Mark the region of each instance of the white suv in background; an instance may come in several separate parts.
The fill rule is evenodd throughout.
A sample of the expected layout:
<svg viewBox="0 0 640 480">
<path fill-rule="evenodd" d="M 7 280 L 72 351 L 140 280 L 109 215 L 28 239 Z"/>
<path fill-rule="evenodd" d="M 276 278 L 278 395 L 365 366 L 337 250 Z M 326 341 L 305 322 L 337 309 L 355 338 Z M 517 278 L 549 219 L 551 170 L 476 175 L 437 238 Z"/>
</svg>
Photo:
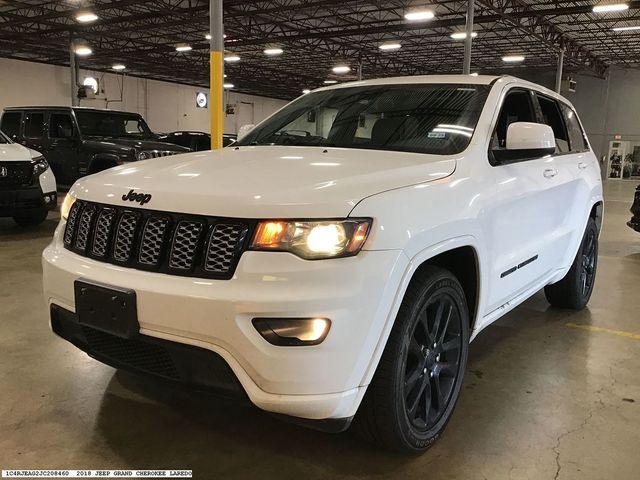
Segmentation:
<svg viewBox="0 0 640 480">
<path fill-rule="evenodd" d="M 48 212 L 57 206 L 57 198 L 56 179 L 48 163 L 40 153 L 13 142 L 0 131 L 0 217 L 12 217 L 19 226 L 35 226 L 41 224 L 46 219 Z"/>
<path fill-rule="evenodd" d="M 553 306 L 581 309 L 588 303 L 594 284 L 603 201 L 599 167 L 572 105 L 553 91 L 511 77 L 425 76 L 364 81 L 321 89 L 297 99 L 252 130 L 232 148 L 127 165 L 79 180 L 67 196 L 53 241 L 44 252 L 44 288 L 54 332 L 106 364 L 247 398 L 260 408 L 324 430 L 343 431 L 352 421 L 365 436 L 387 447 L 411 452 L 427 449 L 446 427 L 460 393 L 470 340 L 487 326 L 542 288 Z"/>
</svg>

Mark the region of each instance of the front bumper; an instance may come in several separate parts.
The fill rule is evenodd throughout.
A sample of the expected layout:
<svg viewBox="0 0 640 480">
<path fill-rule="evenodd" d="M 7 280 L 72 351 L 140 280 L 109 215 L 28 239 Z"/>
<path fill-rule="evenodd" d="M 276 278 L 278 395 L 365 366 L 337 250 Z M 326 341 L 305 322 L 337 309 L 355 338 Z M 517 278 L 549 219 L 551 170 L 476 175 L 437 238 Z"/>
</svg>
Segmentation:
<svg viewBox="0 0 640 480">
<path fill-rule="evenodd" d="M 81 279 L 136 290 L 141 335 L 206 349 L 219 355 L 231 369 L 251 401 L 264 410 L 307 419 L 333 419 L 353 417 L 366 388 L 364 379 L 370 367 L 395 300 L 397 289 L 409 262 L 401 251 L 365 251 L 356 257 L 309 262 L 288 253 L 264 252 L 244 252 L 232 280 L 209 280 L 146 272 L 104 263 L 77 255 L 63 248 L 61 237 L 65 222 L 61 222 L 52 243 L 43 253 L 44 287 L 47 303 L 75 313 L 74 280 Z M 257 317 L 293 318 L 320 317 L 332 319 L 329 335 L 319 346 L 279 347 L 267 343 L 253 327 L 251 320 Z"/>
<path fill-rule="evenodd" d="M 0 189 L 0 217 L 36 214 L 44 209 L 51 210 L 55 208 L 57 204 L 57 195 L 56 191 L 44 193 L 40 186 L 23 186 L 25 187 L 15 186 L 17 187 L 5 188 Z"/>
</svg>

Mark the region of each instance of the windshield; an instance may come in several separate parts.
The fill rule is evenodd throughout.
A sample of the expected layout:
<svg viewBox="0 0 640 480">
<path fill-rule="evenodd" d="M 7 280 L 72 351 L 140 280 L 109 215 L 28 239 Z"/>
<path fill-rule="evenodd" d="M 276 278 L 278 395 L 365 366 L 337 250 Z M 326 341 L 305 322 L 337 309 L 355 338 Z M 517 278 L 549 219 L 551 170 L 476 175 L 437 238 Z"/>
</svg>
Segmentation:
<svg viewBox="0 0 640 480">
<path fill-rule="evenodd" d="M 317 92 L 306 95 L 288 105 L 235 144 L 239 146 L 256 145 L 327 146 L 350 148 L 400 151 L 434 154 L 453 154 L 461 152 L 469 143 L 490 88 L 485 85 L 474 85 L 416 84 L 412 85 L 390 85 L 344 88 Z"/>
<path fill-rule="evenodd" d="M 113 137 L 148 138 L 154 136 L 145 122 L 140 116 L 113 112 L 76 111 L 76 116 L 81 134 L 84 136 Z"/>
</svg>

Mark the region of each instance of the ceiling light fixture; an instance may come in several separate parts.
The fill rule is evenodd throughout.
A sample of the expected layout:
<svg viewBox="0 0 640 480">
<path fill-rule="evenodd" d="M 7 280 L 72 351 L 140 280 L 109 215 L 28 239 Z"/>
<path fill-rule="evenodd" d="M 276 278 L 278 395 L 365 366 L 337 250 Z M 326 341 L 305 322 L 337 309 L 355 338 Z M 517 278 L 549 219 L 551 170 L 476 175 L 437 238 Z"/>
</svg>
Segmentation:
<svg viewBox="0 0 640 480">
<path fill-rule="evenodd" d="M 629 9 L 629 5 L 625 3 L 611 3 L 609 4 L 603 4 L 595 5 L 592 11 L 595 13 L 604 13 L 622 11 Z"/>
<path fill-rule="evenodd" d="M 211 40 L 212 38 L 211 34 L 206 34 L 205 37 L 206 40 Z"/>
<path fill-rule="evenodd" d="M 94 13 L 90 12 L 78 12 L 75 17 L 76 20 L 81 23 L 88 23 L 96 21 L 99 17 Z"/>
<path fill-rule="evenodd" d="M 175 48 L 177 52 L 187 52 L 192 50 L 192 46 L 188 44 L 184 43 L 183 43 L 176 45 L 176 47 Z"/>
<path fill-rule="evenodd" d="M 234 88 L 234 84 L 232 83 L 224 83 L 224 89 L 232 89 Z"/>
<path fill-rule="evenodd" d="M 263 53 L 269 56 L 277 56 L 282 54 L 283 53 L 283 49 L 278 47 L 270 47 L 265 49 L 264 49 Z"/>
<path fill-rule="evenodd" d="M 311 90 L 309 89 L 304 89 L 303 88 L 302 93 L 305 95 L 311 92 Z"/>
<path fill-rule="evenodd" d="M 122 64 L 114 64 L 111 68 L 114 70 L 118 71 L 122 71 L 126 69 L 126 66 Z"/>
<path fill-rule="evenodd" d="M 405 19 L 411 21 L 423 21 L 433 19 L 436 15 L 430 10 L 414 10 L 416 11 L 407 12 L 404 16 Z"/>
<path fill-rule="evenodd" d="M 85 86 L 93 90 L 94 94 L 98 92 L 98 82 L 96 78 L 89 76 L 90 77 L 85 77 L 83 81 L 83 86 Z"/>
<path fill-rule="evenodd" d="M 640 25 L 635 25 L 637 26 L 630 26 L 618 27 L 614 27 L 612 30 L 617 32 L 630 31 L 640 30 Z"/>
<path fill-rule="evenodd" d="M 472 76 L 476 76 L 480 75 L 476 72 L 469 74 Z"/>
<path fill-rule="evenodd" d="M 240 56 L 233 54 L 232 54 L 224 57 L 224 61 L 230 63 L 235 63 L 240 61 Z"/>
<path fill-rule="evenodd" d="M 502 61 L 509 63 L 515 63 L 524 61 L 525 57 L 521 55 L 508 55 L 510 56 L 506 56 L 502 57 Z"/>
<path fill-rule="evenodd" d="M 351 69 L 349 66 L 345 65 L 338 65 L 333 68 L 332 71 L 337 74 L 342 74 L 347 73 L 352 70 Z"/>
<path fill-rule="evenodd" d="M 88 56 L 92 54 L 93 53 L 91 48 L 86 44 L 82 43 L 74 45 L 74 51 L 76 55 L 81 56 Z"/>
<path fill-rule="evenodd" d="M 450 37 L 455 40 L 461 40 L 466 39 L 467 35 L 466 32 L 455 32 L 451 34 Z M 478 37 L 477 36 L 477 32 L 473 32 L 472 34 L 472 38 Z"/>
<path fill-rule="evenodd" d="M 398 42 L 387 42 L 379 45 L 379 49 L 383 51 L 392 51 L 400 49 L 403 46 Z"/>
<path fill-rule="evenodd" d="M 324 83 L 325 84 L 329 85 L 332 84 L 336 84 L 339 82 L 336 80 L 325 80 Z"/>
</svg>

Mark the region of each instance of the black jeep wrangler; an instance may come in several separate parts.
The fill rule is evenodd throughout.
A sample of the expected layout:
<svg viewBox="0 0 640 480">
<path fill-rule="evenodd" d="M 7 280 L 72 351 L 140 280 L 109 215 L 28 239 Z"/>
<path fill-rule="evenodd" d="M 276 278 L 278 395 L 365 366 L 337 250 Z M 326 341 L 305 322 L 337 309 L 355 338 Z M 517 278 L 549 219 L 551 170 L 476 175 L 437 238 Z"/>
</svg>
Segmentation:
<svg viewBox="0 0 640 480">
<path fill-rule="evenodd" d="M 78 107 L 5 107 L 0 123 L 0 129 L 15 142 L 42 153 L 52 168 L 59 185 L 70 185 L 80 177 L 101 171 L 128 162 L 183 153 L 191 150 L 177 145 L 157 141 L 157 136 L 151 131 L 141 115 L 133 113 Z"/>
</svg>

